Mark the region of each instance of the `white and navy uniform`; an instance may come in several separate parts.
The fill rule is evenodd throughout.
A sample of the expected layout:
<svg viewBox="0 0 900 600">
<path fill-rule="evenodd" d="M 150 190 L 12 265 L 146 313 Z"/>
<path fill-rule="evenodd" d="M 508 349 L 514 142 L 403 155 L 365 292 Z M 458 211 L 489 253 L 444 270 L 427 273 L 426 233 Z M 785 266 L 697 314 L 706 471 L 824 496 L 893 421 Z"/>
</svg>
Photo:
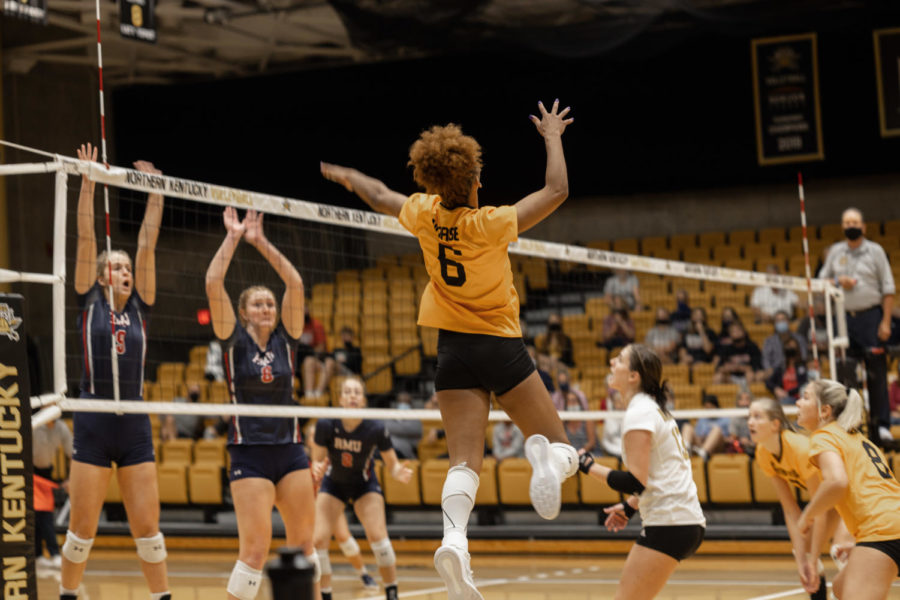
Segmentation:
<svg viewBox="0 0 900 600">
<path fill-rule="evenodd" d="M 224 352 L 223 356 L 227 383 L 232 403 L 293 406 L 293 366 L 298 340 L 290 336 L 280 323 L 272 333 L 264 349 L 260 348 L 241 324 L 236 322 L 234 331 L 229 339 L 223 341 Z M 308 458 L 302 444 L 301 426 L 298 418 L 233 416 L 229 425 L 228 448 L 231 459 L 229 477 L 231 481 L 249 477 L 267 478 L 275 483 L 290 472 L 309 468 Z"/>
<path fill-rule="evenodd" d="M 114 462 L 121 467 L 154 461 L 151 426 L 148 415 L 75 412 L 74 419 L 73 460 L 108 468 Z M 81 336 L 83 359 L 83 368 L 79 397 L 89 399 L 113 399 L 114 395 L 111 355 L 111 309 L 100 285 L 95 282 L 85 294 L 78 294 L 77 299 L 80 311 L 76 323 Z M 114 313 L 115 347 L 117 353 L 119 397 L 123 400 L 142 400 L 145 362 L 147 350 L 147 322 L 150 308 L 135 289 L 128 299 L 122 312 Z"/>
<path fill-rule="evenodd" d="M 376 420 L 363 420 L 351 431 L 346 431 L 341 419 L 320 419 L 316 425 L 314 439 L 315 443 L 328 449 L 330 464 L 322 481 L 320 493 L 327 493 L 346 503 L 352 502 L 369 492 L 383 493 L 373 470 L 375 450 L 382 452 L 392 449 L 391 438 L 383 422 Z"/>
<path fill-rule="evenodd" d="M 674 418 L 662 410 L 653 398 L 643 392 L 632 397 L 626 411 L 623 424 L 623 438 L 632 430 L 648 431 L 652 434 L 648 478 L 644 491 L 640 495 L 639 507 L 643 528 L 637 543 L 667 554 L 679 561 L 691 556 L 699 546 L 705 530 L 706 521 L 700 506 L 696 486 L 693 480 L 690 460 Z M 623 443 L 622 459 L 627 468 L 629 460 Z"/>
</svg>

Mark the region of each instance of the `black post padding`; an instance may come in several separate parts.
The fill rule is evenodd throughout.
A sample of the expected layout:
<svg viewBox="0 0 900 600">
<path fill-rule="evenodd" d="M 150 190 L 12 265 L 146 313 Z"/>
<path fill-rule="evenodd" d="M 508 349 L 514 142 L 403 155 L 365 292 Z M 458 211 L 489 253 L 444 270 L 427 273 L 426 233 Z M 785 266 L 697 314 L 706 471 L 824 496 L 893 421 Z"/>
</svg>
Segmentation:
<svg viewBox="0 0 900 600">
<path fill-rule="evenodd" d="M 35 532 L 33 487 L 32 429 L 31 424 L 30 390 L 24 316 L 24 298 L 17 294 L 0 294 L 0 490 L 2 510 L 0 514 L 0 587 L 4 598 L 37 598 L 36 581 L 34 565 Z"/>
<path fill-rule="evenodd" d="M 271 583 L 273 600 L 313 600 L 315 570 L 313 565 L 305 558 L 302 548 L 290 547 L 283 547 L 278 550 L 278 558 L 268 562 L 266 566 L 266 571 Z"/>
</svg>

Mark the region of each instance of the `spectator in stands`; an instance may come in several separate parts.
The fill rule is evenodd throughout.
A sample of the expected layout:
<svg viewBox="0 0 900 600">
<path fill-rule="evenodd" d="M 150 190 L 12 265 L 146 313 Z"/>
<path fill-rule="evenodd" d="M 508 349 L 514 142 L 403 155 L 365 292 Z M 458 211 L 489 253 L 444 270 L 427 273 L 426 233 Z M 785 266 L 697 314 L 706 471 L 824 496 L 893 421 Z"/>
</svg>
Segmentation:
<svg viewBox="0 0 900 600">
<path fill-rule="evenodd" d="M 744 453 L 753 458 L 756 446 L 751 437 L 748 421 L 748 416 L 731 417 L 729 425 L 727 444 L 729 451 L 736 453 Z M 736 399 L 736 407 L 749 409 L 753 401 L 753 395 L 748 389 L 741 389 L 738 393 Z"/>
<path fill-rule="evenodd" d="M 547 326 L 547 333 L 539 342 L 537 347 L 538 351 L 549 356 L 555 364 L 561 363 L 568 366 L 574 366 L 573 353 L 573 348 L 571 339 L 562 329 L 562 321 L 559 314 L 553 313 L 548 317 Z"/>
<path fill-rule="evenodd" d="M 813 302 L 813 319 L 816 342 L 816 346 L 821 354 L 827 352 L 828 344 L 826 322 L 826 316 L 824 298 L 822 294 L 815 294 Z M 797 327 L 797 334 L 807 341 L 807 348 L 812 348 L 812 330 L 808 313 L 805 312 Z"/>
<path fill-rule="evenodd" d="M 208 381 L 225 381 L 225 374 L 223 362 L 223 354 L 222 347 L 218 340 L 212 340 L 209 344 L 208 350 L 206 356 L 205 376 Z"/>
<path fill-rule="evenodd" d="M 323 397 L 327 383 L 327 375 L 324 361 L 326 352 L 327 343 L 326 332 L 321 322 L 309 314 L 309 301 L 304 303 L 304 326 L 297 350 L 297 362 L 301 368 L 304 390 L 304 395 L 307 400 L 317 400 Z"/>
<path fill-rule="evenodd" d="M 623 417 L 608 417 L 603 424 L 603 430 L 598 454 L 620 458 L 622 454 Z M 628 407 L 621 394 L 617 389 L 610 388 L 607 400 L 607 410 L 623 411 Z"/>
<path fill-rule="evenodd" d="M 682 427 L 682 437 L 686 448 L 706 461 L 713 454 L 723 450 L 726 433 L 730 430 L 730 419 L 726 417 L 705 417 L 697 420 L 696 425 L 685 423 Z M 719 409 L 720 405 L 717 397 L 713 395 L 705 395 L 702 404 L 704 409 Z"/>
<path fill-rule="evenodd" d="M 678 348 L 681 342 L 681 334 L 672 326 L 669 312 L 663 307 L 656 308 L 656 316 L 655 325 L 649 329 L 645 337 L 644 343 L 660 357 L 664 364 L 670 364 L 677 361 L 678 352 Z"/>
<path fill-rule="evenodd" d="M 499 421 L 493 426 L 492 455 L 498 462 L 510 457 L 524 457 L 524 437 L 521 431 L 515 424 L 510 421 Z"/>
<path fill-rule="evenodd" d="M 386 428 L 391 437 L 394 449 L 398 457 L 404 459 L 417 459 L 417 448 L 423 434 L 423 426 L 420 420 L 400 420 L 392 419 L 384 421 Z M 397 394 L 394 408 L 404 410 L 412 409 L 412 398 L 408 392 L 401 392 Z"/>
<path fill-rule="evenodd" d="M 754 318 L 757 323 L 774 321 L 776 314 L 780 311 L 785 311 L 793 320 L 799 301 L 797 295 L 792 291 L 781 288 L 766 286 L 759 286 L 752 293 L 750 304 L 754 314 Z M 779 275 L 779 267 L 775 264 L 768 264 L 765 271 L 772 275 Z"/>
<path fill-rule="evenodd" d="M 569 371 L 561 369 L 557 376 L 557 391 L 553 393 L 552 398 L 554 405 L 558 411 L 587 411 L 589 407 L 588 401 L 583 391 L 572 385 L 569 378 Z M 592 453 L 596 447 L 595 423 L 591 421 L 581 421 L 564 421 L 566 432 L 572 446 L 579 450 L 584 450 Z"/>
<path fill-rule="evenodd" d="M 731 324 L 735 322 L 742 323 L 740 318 L 735 309 L 729 306 L 722 307 L 720 326 L 720 330 L 718 336 L 717 344 L 720 348 L 731 344 L 730 330 Z"/>
<path fill-rule="evenodd" d="M 533 346 L 535 342 L 534 337 L 529 331 L 527 321 L 520 316 L 519 320 L 520 328 L 522 332 L 522 337 L 524 342 L 526 346 Z"/>
<path fill-rule="evenodd" d="M 552 375 L 550 373 L 549 368 L 550 360 L 548 356 L 543 354 L 538 353 L 534 346 L 528 346 L 527 350 L 535 366 L 539 376 L 548 391 L 552 394 L 555 390 L 555 386 Z"/>
<path fill-rule="evenodd" d="M 604 285 L 604 295 L 611 308 L 614 308 L 613 298 L 620 298 L 625 302 L 625 307 L 629 310 L 634 310 L 641 307 L 641 303 L 639 289 L 639 282 L 636 276 L 624 269 L 615 269 L 613 275 L 607 279 Z"/>
<path fill-rule="evenodd" d="M 720 348 L 718 367 L 714 376 L 714 383 L 726 383 L 730 382 L 743 383 L 750 383 L 759 379 L 762 372 L 762 359 L 760 349 L 748 336 L 743 326 L 739 321 L 731 322 L 729 332 L 730 344 Z"/>
<path fill-rule="evenodd" d="M 766 379 L 777 369 L 783 369 L 785 364 L 785 348 L 788 341 L 794 341 L 799 349 L 801 362 L 806 360 L 806 340 L 797 333 L 792 332 L 788 313 L 779 310 L 773 322 L 774 332 L 764 340 L 762 351 L 762 364 Z"/>
<path fill-rule="evenodd" d="M 636 329 L 634 324 L 625 305 L 625 301 L 619 296 L 613 296 L 611 302 L 612 311 L 604 318 L 602 328 L 602 345 L 610 349 L 617 348 L 625 346 L 634 341 Z"/>
<path fill-rule="evenodd" d="M 72 434 L 65 422 L 61 420 L 52 420 L 34 429 L 32 435 L 33 458 L 35 481 L 35 547 L 36 567 L 61 569 L 62 560 L 54 526 L 53 500 L 52 489 L 58 486 L 52 481 L 53 462 L 59 448 L 62 448 L 66 457 L 71 460 L 73 452 L 73 441 Z M 43 487 L 44 506 L 39 505 L 39 486 Z M 43 557 L 43 546 L 45 546 L 49 557 Z M 69 482 L 63 481 L 62 486 L 67 489 Z M 38 476 L 44 480 L 39 483 Z"/>
<path fill-rule="evenodd" d="M 672 325 L 680 334 L 684 335 L 690 328 L 693 313 L 689 303 L 689 296 L 687 291 L 683 289 L 679 289 L 676 293 L 676 308 L 670 315 Z"/>
<path fill-rule="evenodd" d="M 196 440 L 204 435 L 204 417 L 200 415 L 177 414 L 175 415 L 165 415 L 160 432 L 160 436 L 163 441 L 173 440 L 177 438 L 187 438 Z M 172 401 L 177 403 L 198 402 L 200 395 L 200 389 L 197 384 L 193 383 L 187 386 L 187 396 L 177 396 Z"/>
<path fill-rule="evenodd" d="M 708 325 L 706 310 L 702 307 L 696 307 L 691 312 L 691 320 L 689 328 L 684 335 L 683 345 L 679 348 L 680 362 L 685 364 L 702 363 L 709 363 L 714 361 L 717 354 L 717 336 Z"/>
<path fill-rule="evenodd" d="M 345 376 L 358 375 L 362 375 L 362 353 L 359 347 L 354 344 L 354 332 L 352 328 L 344 326 L 341 331 L 341 337 L 342 343 L 340 347 L 336 347 L 331 356 L 326 357 L 324 362 L 326 372 L 323 390 L 327 387 L 329 381 L 336 375 Z"/>
<path fill-rule="evenodd" d="M 801 349 L 796 339 L 790 339 L 783 345 L 783 363 L 775 368 L 767 377 L 765 381 L 767 389 L 773 393 L 779 402 L 791 405 L 795 404 L 799 396 L 801 390 L 810 379 L 806 362 L 801 356 Z"/>
</svg>

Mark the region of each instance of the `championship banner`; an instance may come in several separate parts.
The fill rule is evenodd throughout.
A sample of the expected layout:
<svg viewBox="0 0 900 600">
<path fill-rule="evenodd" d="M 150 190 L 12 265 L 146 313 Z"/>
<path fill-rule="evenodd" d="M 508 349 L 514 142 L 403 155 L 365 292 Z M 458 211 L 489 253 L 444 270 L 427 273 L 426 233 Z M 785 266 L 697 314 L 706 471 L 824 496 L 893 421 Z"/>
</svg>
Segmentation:
<svg viewBox="0 0 900 600">
<path fill-rule="evenodd" d="M 47 0 L 3 0 L 3 11 L 4 15 L 16 17 L 28 21 L 46 24 L 48 16 L 47 11 Z"/>
<path fill-rule="evenodd" d="M 2 564 L 0 571 L 3 598 L 37 599 L 34 565 L 35 538 L 33 492 L 32 434 L 29 380 L 27 364 L 25 329 L 22 317 L 24 304 L 23 297 L 17 294 L 0 294 L 0 474 L 2 501 L 0 505 L 0 557 Z"/>
<path fill-rule="evenodd" d="M 155 0 L 119 0 L 120 16 L 120 33 L 122 37 L 155 44 L 157 40 L 157 32 L 155 24 L 155 13 L 154 8 Z"/>
<path fill-rule="evenodd" d="M 752 40 L 752 66 L 758 162 L 762 166 L 824 159 L 821 126 L 817 58 L 816 33 Z"/>
<path fill-rule="evenodd" d="M 888 29 L 873 31 L 880 127 L 882 137 L 900 136 L 900 28 Z"/>
</svg>

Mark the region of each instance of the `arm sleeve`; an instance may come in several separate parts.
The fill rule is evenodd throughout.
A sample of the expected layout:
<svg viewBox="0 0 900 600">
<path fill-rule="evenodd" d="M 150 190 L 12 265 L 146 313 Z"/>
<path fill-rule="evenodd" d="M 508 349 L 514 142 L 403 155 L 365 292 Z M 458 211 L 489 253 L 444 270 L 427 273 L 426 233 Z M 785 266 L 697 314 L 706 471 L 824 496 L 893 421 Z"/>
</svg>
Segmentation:
<svg viewBox="0 0 900 600">
<path fill-rule="evenodd" d="M 402 226 L 415 236 L 415 226 L 418 215 L 422 205 L 423 194 L 413 194 L 405 201 L 398 216 L 399 221 Z"/>
</svg>

